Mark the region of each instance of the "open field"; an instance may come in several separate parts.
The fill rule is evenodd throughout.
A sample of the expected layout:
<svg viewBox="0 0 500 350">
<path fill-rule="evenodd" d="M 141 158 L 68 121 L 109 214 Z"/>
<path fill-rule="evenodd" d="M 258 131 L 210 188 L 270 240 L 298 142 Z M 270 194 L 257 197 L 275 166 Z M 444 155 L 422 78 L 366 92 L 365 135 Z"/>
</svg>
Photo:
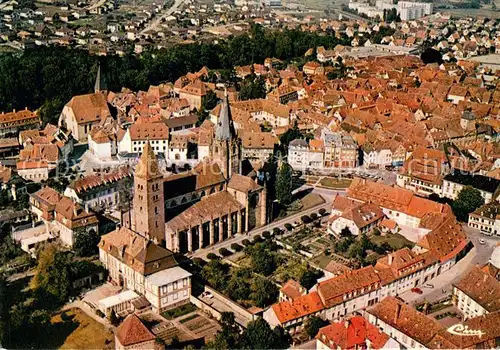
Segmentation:
<svg viewBox="0 0 500 350">
<path fill-rule="evenodd" d="M 388 234 L 385 236 L 376 236 L 374 235 L 370 237 L 370 241 L 376 244 L 380 245 L 386 242 L 395 250 L 400 249 L 405 246 L 408 245 L 412 246 L 415 244 L 414 243 L 408 240 L 403 236 L 399 234 Z"/>
<path fill-rule="evenodd" d="M 114 338 L 113 333 L 102 325 L 86 315 L 79 309 L 75 308 L 53 316 L 51 320 L 52 327 L 63 331 L 55 331 L 51 332 L 50 336 L 46 337 L 47 340 L 61 337 L 62 342 L 60 349 L 114 349 Z M 41 348 L 52 348 L 51 344 L 39 344 Z M 70 333 L 64 331 L 72 329 Z"/>
</svg>

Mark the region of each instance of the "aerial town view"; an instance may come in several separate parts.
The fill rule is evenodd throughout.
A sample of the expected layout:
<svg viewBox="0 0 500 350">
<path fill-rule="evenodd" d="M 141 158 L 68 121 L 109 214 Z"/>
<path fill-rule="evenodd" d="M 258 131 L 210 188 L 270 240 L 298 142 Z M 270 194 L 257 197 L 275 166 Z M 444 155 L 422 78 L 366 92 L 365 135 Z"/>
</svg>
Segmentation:
<svg viewBox="0 0 500 350">
<path fill-rule="evenodd" d="M 492 0 L 0 0 L 0 349 L 416 349 L 500 349 L 500 10 Z"/>
</svg>

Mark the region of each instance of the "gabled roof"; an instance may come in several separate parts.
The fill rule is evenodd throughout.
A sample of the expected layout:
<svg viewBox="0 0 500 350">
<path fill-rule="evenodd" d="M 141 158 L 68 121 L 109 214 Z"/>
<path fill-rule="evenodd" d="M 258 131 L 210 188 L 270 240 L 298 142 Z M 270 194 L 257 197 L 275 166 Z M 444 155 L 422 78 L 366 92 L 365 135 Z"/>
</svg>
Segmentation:
<svg viewBox="0 0 500 350">
<path fill-rule="evenodd" d="M 308 294 L 303 295 L 298 298 L 289 301 L 273 304 L 272 308 L 276 316 L 281 324 L 298 319 L 298 318 L 307 316 L 315 313 L 319 311 L 323 310 L 324 307 L 318 293 L 317 292 L 313 292 Z"/>
<path fill-rule="evenodd" d="M 162 173 L 161 173 L 157 159 L 148 140 L 143 148 L 143 152 L 140 158 L 136 167 L 135 176 L 138 177 L 143 178 L 147 180 L 155 179 L 163 177 Z"/>
<path fill-rule="evenodd" d="M 500 281 L 496 280 L 493 276 L 483 271 L 477 266 L 471 269 L 458 283 L 454 284 L 454 286 L 463 292 L 472 299 L 489 312 L 494 312 L 500 310 Z"/>
</svg>

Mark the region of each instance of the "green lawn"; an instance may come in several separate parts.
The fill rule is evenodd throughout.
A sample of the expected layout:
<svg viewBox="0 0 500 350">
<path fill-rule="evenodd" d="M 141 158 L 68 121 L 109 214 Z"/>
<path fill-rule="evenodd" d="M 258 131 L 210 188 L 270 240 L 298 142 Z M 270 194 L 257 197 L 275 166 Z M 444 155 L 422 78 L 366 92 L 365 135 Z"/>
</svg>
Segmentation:
<svg viewBox="0 0 500 350">
<path fill-rule="evenodd" d="M 399 234 L 388 234 L 385 236 L 372 236 L 370 237 L 370 241 L 376 244 L 380 245 L 386 242 L 394 249 L 400 249 L 408 245 L 413 247 L 414 243 L 408 240 L 403 236 Z"/>
<path fill-rule="evenodd" d="M 272 279 L 279 284 L 283 284 L 290 279 L 294 279 L 294 280 L 298 281 L 302 275 L 307 269 L 306 264 L 297 259 L 290 257 L 285 263 L 281 263 L 272 275 Z M 284 258 L 286 257 L 282 256 Z"/>
<path fill-rule="evenodd" d="M 174 309 L 169 310 L 162 313 L 162 316 L 169 320 L 174 319 L 192 312 L 197 310 L 196 306 L 190 303 L 186 304 L 178 307 Z"/>
<path fill-rule="evenodd" d="M 352 181 L 351 179 L 343 179 L 331 178 L 327 177 L 320 180 L 320 185 L 324 187 L 333 188 L 345 188 L 349 187 Z"/>
</svg>

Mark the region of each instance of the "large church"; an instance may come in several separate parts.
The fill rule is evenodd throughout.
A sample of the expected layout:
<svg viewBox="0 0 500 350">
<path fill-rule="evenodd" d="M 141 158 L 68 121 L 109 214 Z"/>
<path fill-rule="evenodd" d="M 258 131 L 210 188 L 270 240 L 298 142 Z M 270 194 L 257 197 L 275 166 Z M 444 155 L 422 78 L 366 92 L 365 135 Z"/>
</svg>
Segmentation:
<svg viewBox="0 0 500 350">
<path fill-rule="evenodd" d="M 128 227 L 144 236 L 149 237 L 157 243 L 174 252 L 189 253 L 222 241 L 238 233 L 242 233 L 266 224 L 266 190 L 252 178 L 241 174 L 242 169 L 241 142 L 235 130 L 227 97 L 222 102 L 216 125 L 209 129 L 209 152 L 199 164 L 189 171 L 165 176 L 160 172 L 155 154 L 147 143 L 136 169 L 134 186 L 133 215 L 123 215 L 123 226 Z M 129 216 L 132 222 L 127 222 Z"/>
</svg>

